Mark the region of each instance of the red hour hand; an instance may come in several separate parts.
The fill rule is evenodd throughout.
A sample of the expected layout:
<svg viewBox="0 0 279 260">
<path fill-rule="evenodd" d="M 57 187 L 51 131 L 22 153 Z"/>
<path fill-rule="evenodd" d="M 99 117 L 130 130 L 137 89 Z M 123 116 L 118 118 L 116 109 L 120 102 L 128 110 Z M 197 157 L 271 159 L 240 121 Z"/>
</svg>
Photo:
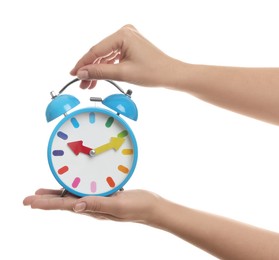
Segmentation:
<svg viewBox="0 0 279 260">
<path fill-rule="evenodd" d="M 84 147 L 83 142 L 81 139 L 80 141 L 76 141 L 67 143 L 67 144 L 72 151 L 73 151 L 75 155 L 79 155 L 79 153 L 83 153 L 89 155 L 92 153 L 90 152 L 94 149 L 85 146 Z"/>
</svg>

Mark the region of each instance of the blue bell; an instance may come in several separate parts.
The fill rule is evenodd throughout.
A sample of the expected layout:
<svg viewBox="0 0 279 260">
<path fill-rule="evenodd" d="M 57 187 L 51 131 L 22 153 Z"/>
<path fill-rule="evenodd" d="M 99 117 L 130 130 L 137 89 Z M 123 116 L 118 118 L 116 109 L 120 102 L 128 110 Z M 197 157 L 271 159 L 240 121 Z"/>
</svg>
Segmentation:
<svg viewBox="0 0 279 260">
<path fill-rule="evenodd" d="M 120 94 L 114 94 L 105 98 L 102 102 L 102 104 L 113 110 L 119 114 L 123 115 L 135 121 L 138 119 L 138 112 L 137 108 L 135 104 L 128 95 Z"/>
<path fill-rule="evenodd" d="M 77 98 L 71 95 L 65 94 L 56 96 L 51 93 L 53 99 L 52 100 L 49 104 L 46 109 L 46 118 L 47 122 L 49 122 L 60 116 L 64 114 L 73 108 L 77 106 L 80 102 Z"/>
</svg>

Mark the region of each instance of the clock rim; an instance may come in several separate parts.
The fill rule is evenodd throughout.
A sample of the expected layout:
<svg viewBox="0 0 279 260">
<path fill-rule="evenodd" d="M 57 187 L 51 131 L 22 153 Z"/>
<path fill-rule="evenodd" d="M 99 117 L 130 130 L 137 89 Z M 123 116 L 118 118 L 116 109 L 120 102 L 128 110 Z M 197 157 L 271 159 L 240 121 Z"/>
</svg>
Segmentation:
<svg viewBox="0 0 279 260">
<path fill-rule="evenodd" d="M 108 196 L 113 194 L 123 188 L 125 184 L 129 181 L 133 174 L 137 163 L 138 157 L 138 147 L 136 139 L 133 131 L 126 121 L 117 114 L 109 110 L 103 108 L 91 107 L 83 108 L 74 111 L 62 118 L 58 123 L 53 130 L 51 134 L 48 142 L 47 153 L 48 163 L 51 171 L 57 182 L 65 189 L 69 192 L 79 197 L 92 196 Z M 128 130 L 130 139 L 131 139 L 133 145 L 133 149 L 134 153 L 133 154 L 134 158 L 131 169 L 124 180 L 118 185 L 112 189 L 106 192 L 94 194 L 81 193 L 73 189 L 64 183 L 58 176 L 59 176 L 54 167 L 52 161 L 52 147 L 53 141 L 57 132 L 61 127 L 64 123 L 74 116 L 84 113 L 88 113 L 90 112 L 95 112 L 102 113 L 106 115 L 114 117 L 114 119 L 118 120 L 125 128 L 125 130 Z"/>
</svg>

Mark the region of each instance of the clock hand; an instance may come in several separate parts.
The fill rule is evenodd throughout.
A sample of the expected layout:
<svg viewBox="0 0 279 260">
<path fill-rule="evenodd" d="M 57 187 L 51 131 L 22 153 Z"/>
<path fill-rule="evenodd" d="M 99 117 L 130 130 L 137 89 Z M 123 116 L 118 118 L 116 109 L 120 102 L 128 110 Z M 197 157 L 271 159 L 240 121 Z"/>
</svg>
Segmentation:
<svg viewBox="0 0 279 260">
<path fill-rule="evenodd" d="M 94 149 L 96 155 L 104 152 L 108 150 L 113 149 L 116 151 L 119 149 L 124 142 L 126 140 L 123 138 L 115 137 L 111 137 L 110 142 L 101 146 L 98 147 Z"/>
<path fill-rule="evenodd" d="M 75 155 L 79 155 L 79 153 L 83 153 L 91 156 L 99 154 L 111 149 L 113 149 L 116 151 L 119 149 L 124 142 L 125 140 L 124 138 L 114 137 L 112 137 L 109 143 L 102 145 L 94 149 L 84 146 L 82 140 L 78 141 L 71 142 L 67 143 L 69 147 L 74 153 Z"/>
<path fill-rule="evenodd" d="M 89 155 L 91 155 L 92 152 L 90 152 L 94 149 L 84 146 L 83 147 L 83 142 L 81 139 L 80 141 L 76 141 L 67 143 L 69 147 L 74 153 L 76 155 L 80 154 L 78 153 L 83 153 Z"/>
</svg>

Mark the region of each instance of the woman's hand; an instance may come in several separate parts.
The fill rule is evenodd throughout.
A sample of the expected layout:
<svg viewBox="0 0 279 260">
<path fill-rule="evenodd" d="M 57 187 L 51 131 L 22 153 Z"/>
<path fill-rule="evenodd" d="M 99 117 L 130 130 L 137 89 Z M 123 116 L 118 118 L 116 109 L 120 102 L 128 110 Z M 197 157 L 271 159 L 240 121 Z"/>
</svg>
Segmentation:
<svg viewBox="0 0 279 260">
<path fill-rule="evenodd" d="M 65 196 L 61 197 L 61 190 L 40 189 L 33 195 L 29 196 L 24 199 L 23 204 L 32 208 L 47 210 L 64 210 L 88 215 L 89 216 L 100 219 L 108 219 L 118 221 L 125 221 L 142 223 L 146 223 L 152 217 L 152 213 L 156 208 L 157 203 L 161 198 L 157 195 L 147 191 L 141 190 L 119 191 L 109 197 L 93 196 L 88 196 L 80 198 L 77 197 L 68 193 Z"/>
<path fill-rule="evenodd" d="M 33 208 L 48 210 L 65 210 L 90 216 L 99 219 L 107 219 L 117 221 L 127 221 L 145 224 L 171 233 L 215 256 L 221 259 L 278 259 L 279 251 L 279 234 L 219 216 L 193 209 L 174 203 L 148 191 L 140 190 L 120 191 L 109 197 L 89 196 L 78 198 L 69 194 L 61 198 L 61 190 L 40 189 L 32 196 L 26 197 L 23 202 L 24 205 L 29 205 Z"/>
<path fill-rule="evenodd" d="M 138 85 L 147 86 L 161 86 L 166 85 L 167 78 L 171 73 L 175 60 L 165 54 L 147 40 L 131 25 L 126 25 L 91 48 L 77 63 L 70 73 L 77 76 L 81 79 L 80 88 L 93 88 L 96 84 L 96 80 L 101 79 L 108 79 L 127 82 Z"/>
</svg>

